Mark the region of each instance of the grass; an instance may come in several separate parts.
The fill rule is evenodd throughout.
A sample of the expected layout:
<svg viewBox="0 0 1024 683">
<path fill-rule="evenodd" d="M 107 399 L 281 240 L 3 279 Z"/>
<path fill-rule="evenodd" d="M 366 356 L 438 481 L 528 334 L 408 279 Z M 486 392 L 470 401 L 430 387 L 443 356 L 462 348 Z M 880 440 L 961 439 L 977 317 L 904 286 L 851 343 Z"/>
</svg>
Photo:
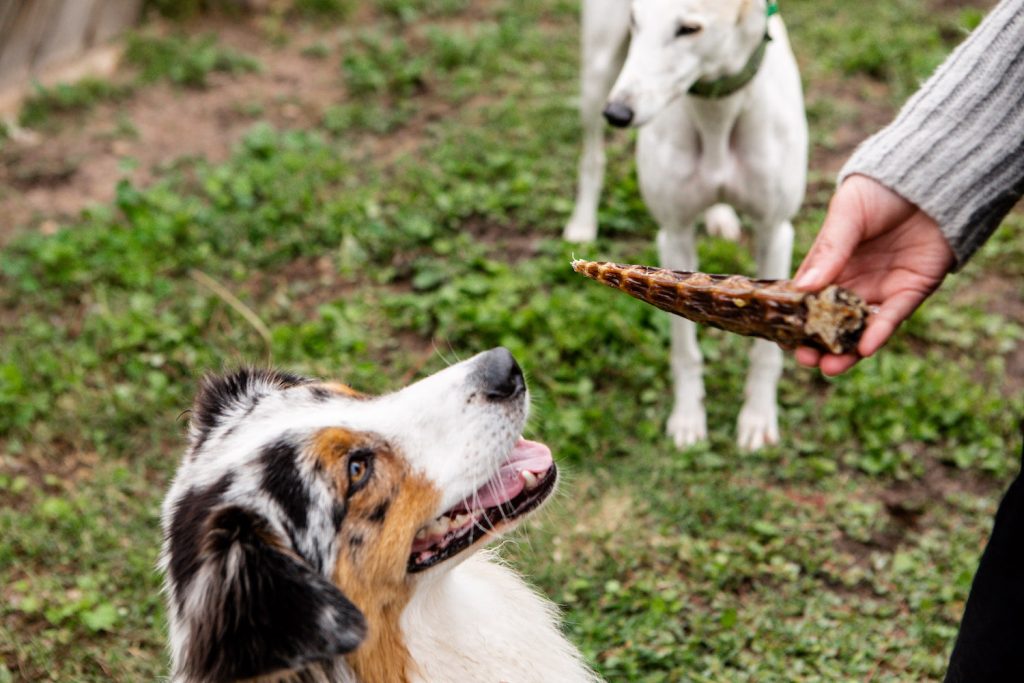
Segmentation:
<svg viewBox="0 0 1024 683">
<path fill-rule="evenodd" d="M 72 84 L 59 84 L 49 87 L 36 83 L 32 93 L 26 98 L 19 115 L 19 123 L 24 126 L 37 127 L 48 124 L 53 117 L 65 114 L 89 111 L 100 102 L 121 100 L 130 93 L 130 87 L 115 84 L 110 81 L 89 77 Z"/>
<path fill-rule="evenodd" d="M 143 84 L 165 79 L 177 85 L 198 88 L 206 87 L 209 74 L 216 72 L 233 74 L 259 70 L 260 64 L 253 58 L 218 45 L 216 36 L 210 35 L 193 38 L 182 35 L 164 37 L 135 34 L 128 37 L 125 52 L 125 61 L 138 70 L 138 78 Z"/>
<path fill-rule="evenodd" d="M 1020 340 L 1019 277 L 1024 268 L 1023 220 L 1016 214 L 980 255 L 908 324 L 884 352 L 838 380 L 788 365 L 780 389 L 783 444 L 753 455 L 739 453 L 732 442 L 748 343 L 713 330 L 705 332 L 710 443 L 678 453 L 661 433 L 668 412 L 667 317 L 575 276 L 567 265 L 573 250 L 557 238 L 569 213 L 579 134 L 573 100 L 576 89 L 577 8 L 566 0 L 469 3 L 387 1 L 361 19 L 337 51 L 338 75 L 357 97 L 339 104 L 312 130 L 280 130 L 258 122 L 223 164 L 183 159 L 145 188 L 122 182 L 112 205 L 96 207 L 53 236 L 27 234 L 0 253 L 0 594 L 0 680 L 153 680 L 166 674 L 163 607 L 154 566 L 159 544 L 158 508 L 182 446 L 183 416 L 202 371 L 266 359 L 297 372 L 341 378 L 366 391 L 381 392 L 491 345 L 509 346 L 527 370 L 536 408 L 528 435 L 550 442 L 567 474 L 562 495 L 505 554 L 566 610 L 567 631 L 609 681 L 938 681 L 999 493 L 1016 470 L 1021 386 L 1014 352 Z M 837 85 L 870 81 L 893 103 L 928 71 L 974 14 L 891 2 L 883 24 L 870 21 L 866 6 L 793 0 L 783 7 L 812 98 L 827 100 Z M 577 256 L 654 262 L 654 227 L 638 195 L 627 137 L 612 134 L 599 244 L 574 250 Z M 751 272 L 749 251 L 733 244 L 704 239 L 699 247 L 705 270 Z M 192 275 L 195 270 L 214 278 L 251 307 L 270 330 L 270 343 Z M 816 140 L 855 118 L 860 103 L 836 98 L 811 115 Z M 828 192 L 814 190 L 797 223 L 797 255 L 804 253 L 822 217 Z M 392 158 L 365 151 L 393 136 L 415 136 L 414 152 Z"/>
</svg>

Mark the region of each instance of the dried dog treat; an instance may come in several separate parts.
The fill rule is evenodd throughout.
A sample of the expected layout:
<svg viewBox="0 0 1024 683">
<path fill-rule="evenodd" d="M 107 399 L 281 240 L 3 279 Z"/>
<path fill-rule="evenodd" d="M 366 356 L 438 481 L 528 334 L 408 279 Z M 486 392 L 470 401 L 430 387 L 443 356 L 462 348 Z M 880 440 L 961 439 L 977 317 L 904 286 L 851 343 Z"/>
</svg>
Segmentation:
<svg viewBox="0 0 1024 683">
<path fill-rule="evenodd" d="M 866 324 L 870 309 L 859 296 L 834 284 L 815 294 L 799 290 L 788 280 L 758 280 L 736 275 L 717 275 L 695 272 L 676 271 L 654 267 L 574 260 L 571 265 L 575 271 L 662 309 L 693 321 L 739 334 L 764 338 L 790 347 L 801 345 L 836 354 L 854 352 Z"/>
</svg>

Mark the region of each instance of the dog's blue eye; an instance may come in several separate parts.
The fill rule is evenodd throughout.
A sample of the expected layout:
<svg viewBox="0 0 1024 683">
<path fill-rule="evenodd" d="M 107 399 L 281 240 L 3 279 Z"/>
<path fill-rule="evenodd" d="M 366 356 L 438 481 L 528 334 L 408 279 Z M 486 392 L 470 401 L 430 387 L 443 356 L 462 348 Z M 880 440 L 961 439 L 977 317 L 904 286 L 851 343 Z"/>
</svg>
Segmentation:
<svg viewBox="0 0 1024 683">
<path fill-rule="evenodd" d="M 348 480 L 347 495 L 352 495 L 361 489 L 371 478 L 374 470 L 374 452 L 371 448 L 361 447 L 353 450 L 349 455 L 345 466 Z"/>
<path fill-rule="evenodd" d="M 697 25 L 682 24 L 677 27 L 675 34 L 675 37 L 680 37 L 694 34 L 700 31 L 701 27 Z"/>
<path fill-rule="evenodd" d="M 369 468 L 365 457 L 354 457 L 349 461 L 348 470 L 350 484 L 356 484 L 361 482 L 368 474 Z"/>
</svg>

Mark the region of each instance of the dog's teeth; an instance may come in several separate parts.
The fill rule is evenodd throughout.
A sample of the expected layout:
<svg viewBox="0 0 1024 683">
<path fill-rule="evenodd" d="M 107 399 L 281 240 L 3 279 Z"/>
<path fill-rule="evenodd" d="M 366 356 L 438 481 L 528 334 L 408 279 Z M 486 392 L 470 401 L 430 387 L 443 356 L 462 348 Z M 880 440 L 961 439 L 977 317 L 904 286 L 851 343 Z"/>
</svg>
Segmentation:
<svg viewBox="0 0 1024 683">
<path fill-rule="evenodd" d="M 428 529 L 432 535 L 438 535 L 443 534 L 448 530 L 450 523 L 450 519 L 446 516 L 445 516 L 433 521 Z"/>
<path fill-rule="evenodd" d="M 468 513 L 464 513 L 456 516 L 453 522 L 453 527 L 459 528 L 463 526 L 471 517 Z"/>
<path fill-rule="evenodd" d="M 415 536 L 416 539 L 419 540 L 426 538 L 428 530 L 428 528 L 424 527 L 417 532 Z"/>
<path fill-rule="evenodd" d="M 530 490 L 536 488 L 538 481 L 537 477 L 532 471 L 525 470 L 520 473 L 525 482 L 525 489 Z"/>
</svg>

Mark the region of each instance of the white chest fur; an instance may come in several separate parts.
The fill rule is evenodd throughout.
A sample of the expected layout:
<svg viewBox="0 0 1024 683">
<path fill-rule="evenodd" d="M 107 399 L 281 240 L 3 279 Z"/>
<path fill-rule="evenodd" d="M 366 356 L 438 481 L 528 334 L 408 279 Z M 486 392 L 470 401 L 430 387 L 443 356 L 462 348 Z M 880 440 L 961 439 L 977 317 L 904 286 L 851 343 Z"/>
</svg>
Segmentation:
<svg viewBox="0 0 1024 683">
<path fill-rule="evenodd" d="M 418 683 L 476 682 L 499 683 L 591 683 L 599 680 L 582 662 L 578 652 L 560 632 L 556 607 L 531 588 L 512 570 L 503 564 L 489 551 L 475 553 L 457 566 L 437 576 L 425 575 L 402 616 L 402 630 L 412 657 L 419 669 L 412 679 Z"/>
<path fill-rule="evenodd" d="M 806 174 L 807 137 L 798 71 L 790 50 L 769 49 L 759 73 L 748 87 L 729 97 L 711 100 L 687 95 L 661 110 L 638 134 L 638 171 L 645 201 L 660 223 L 688 224 L 714 203 L 725 202 L 751 217 L 755 225 L 772 225 L 795 214 L 802 200 Z M 779 28 L 776 48 L 785 45 L 785 35 L 780 23 Z"/>
</svg>

